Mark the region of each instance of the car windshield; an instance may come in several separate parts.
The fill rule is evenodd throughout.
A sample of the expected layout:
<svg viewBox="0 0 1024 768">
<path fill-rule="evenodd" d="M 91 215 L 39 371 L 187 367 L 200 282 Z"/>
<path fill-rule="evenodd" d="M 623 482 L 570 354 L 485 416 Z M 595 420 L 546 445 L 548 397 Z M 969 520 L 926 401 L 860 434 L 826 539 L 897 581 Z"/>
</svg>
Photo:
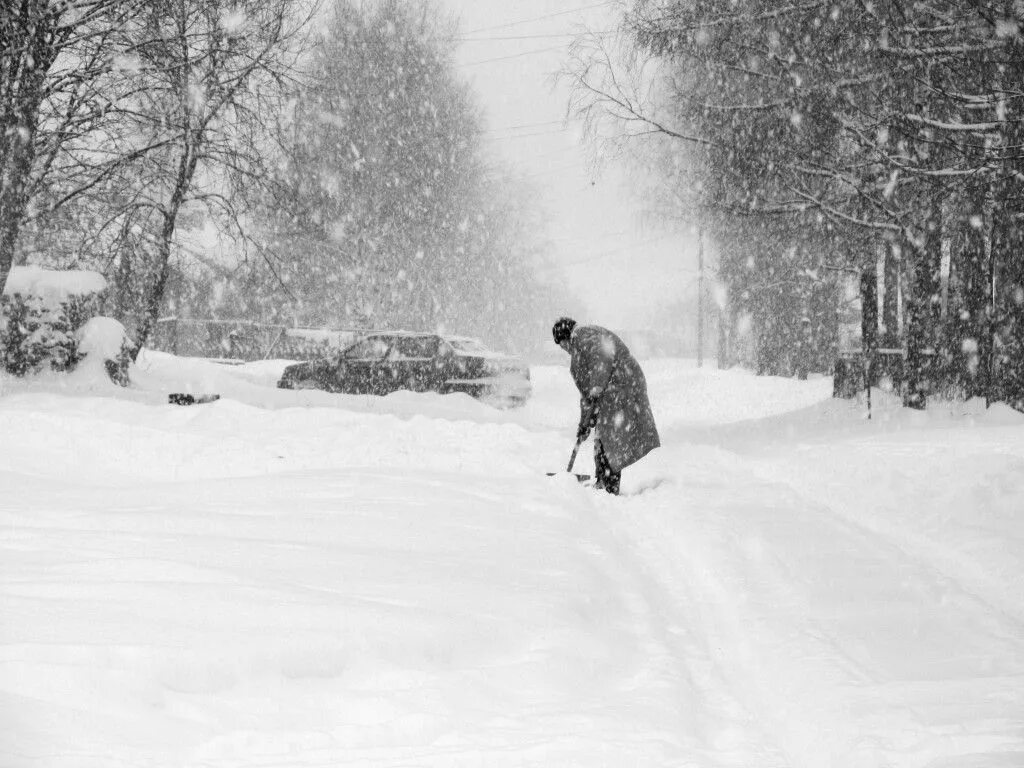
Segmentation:
<svg viewBox="0 0 1024 768">
<path fill-rule="evenodd" d="M 420 359 L 433 357 L 437 350 L 437 338 L 432 336 L 422 337 L 397 337 L 392 340 L 392 345 L 389 359 Z"/>
<path fill-rule="evenodd" d="M 460 339 L 448 339 L 448 341 L 454 349 L 460 352 L 479 353 L 486 353 L 491 351 L 480 342 L 474 339 L 458 338 Z"/>
</svg>

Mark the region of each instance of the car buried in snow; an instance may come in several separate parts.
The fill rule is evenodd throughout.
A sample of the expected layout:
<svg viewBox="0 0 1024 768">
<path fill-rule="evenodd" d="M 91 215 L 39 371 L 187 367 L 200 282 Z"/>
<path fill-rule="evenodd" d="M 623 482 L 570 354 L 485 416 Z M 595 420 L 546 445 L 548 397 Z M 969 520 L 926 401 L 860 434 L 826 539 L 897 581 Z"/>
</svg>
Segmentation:
<svg viewBox="0 0 1024 768">
<path fill-rule="evenodd" d="M 370 333 L 337 355 L 294 364 L 285 368 L 277 387 L 287 389 L 316 389 L 335 393 L 385 395 L 402 390 L 447 394 L 462 392 L 496 407 L 515 407 L 523 405 L 531 394 L 529 367 L 522 359 L 491 350 L 474 338 L 425 333 L 402 332 Z"/>
</svg>

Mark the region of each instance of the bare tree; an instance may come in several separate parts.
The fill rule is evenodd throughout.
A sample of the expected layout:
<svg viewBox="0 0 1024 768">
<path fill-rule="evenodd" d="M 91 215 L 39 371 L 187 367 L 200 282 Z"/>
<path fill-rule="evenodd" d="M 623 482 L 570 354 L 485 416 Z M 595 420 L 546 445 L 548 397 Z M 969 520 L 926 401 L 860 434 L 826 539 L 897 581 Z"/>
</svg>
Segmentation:
<svg viewBox="0 0 1024 768">
<path fill-rule="evenodd" d="M 103 71 L 107 61 L 78 55 L 82 48 L 120 24 L 142 5 L 142 0 L 21 0 L 4 3 L 0 9 L 0 292 L 5 284 L 15 257 L 18 240 L 37 186 L 49 170 L 61 138 L 75 125 L 93 113 L 94 104 L 82 96 L 90 82 Z M 56 121 L 45 125 L 48 115 Z"/>
<path fill-rule="evenodd" d="M 285 87 L 295 75 L 297 61 L 314 9 L 288 0 L 243 0 L 228 7 L 214 0 L 153 0 L 133 24 L 124 30 L 124 48 L 135 61 L 123 69 L 123 92 L 131 95 L 114 108 L 120 138 L 128 144 L 120 155 L 141 151 L 138 162 L 131 165 L 130 195 L 118 213 L 118 222 L 132 221 L 135 231 L 142 235 L 151 258 L 135 338 L 137 355 L 156 325 L 170 274 L 174 240 L 184 213 L 193 207 L 237 223 L 244 209 L 243 187 L 257 185 L 269 175 L 264 162 L 270 148 L 262 132 L 269 115 L 280 109 Z"/>
</svg>

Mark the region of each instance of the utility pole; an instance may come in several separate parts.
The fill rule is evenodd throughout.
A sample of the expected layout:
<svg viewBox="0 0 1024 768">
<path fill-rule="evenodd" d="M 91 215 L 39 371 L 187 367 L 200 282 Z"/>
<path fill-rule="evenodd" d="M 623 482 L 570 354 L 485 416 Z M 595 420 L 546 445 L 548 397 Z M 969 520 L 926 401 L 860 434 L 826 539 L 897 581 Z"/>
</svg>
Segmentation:
<svg viewBox="0 0 1024 768">
<path fill-rule="evenodd" d="M 701 368 L 703 364 L 704 318 L 704 302 L 705 298 L 704 275 L 703 225 L 700 222 L 698 225 L 698 286 L 697 290 L 698 294 L 697 309 L 697 367 Z"/>
</svg>

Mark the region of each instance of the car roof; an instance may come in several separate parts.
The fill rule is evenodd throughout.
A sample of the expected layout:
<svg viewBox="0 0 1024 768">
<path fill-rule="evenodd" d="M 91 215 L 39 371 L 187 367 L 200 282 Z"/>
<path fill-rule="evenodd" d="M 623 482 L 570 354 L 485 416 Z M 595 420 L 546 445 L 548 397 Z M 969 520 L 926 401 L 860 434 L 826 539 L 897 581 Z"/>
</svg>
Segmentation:
<svg viewBox="0 0 1024 768">
<path fill-rule="evenodd" d="M 474 342 L 486 346 L 479 338 L 462 335 L 456 335 L 426 332 L 406 331 L 374 331 L 368 333 L 358 341 L 374 338 L 436 338 L 448 341 L 459 341 Z"/>
<path fill-rule="evenodd" d="M 441 334 L 425 332 L 401 331 L 374 331 L 366 334 L 362 340 L 371 338 L 390 337 L 415 338 L 442 338 Z"/>
<path fill-rule="evenodd" d="M 406 338 L 417 339 L 436 339 L 446 342 L 470 342 L 489 350 L 489 346 L 478 338 L 462 335 L 456 335 L 426 332 L 408 331 L 371 331 L 362 336 L 344 348 L 343 351 L 369 340 L 375 339 L 385 341 L 392 339 Z"/>
</svg>

